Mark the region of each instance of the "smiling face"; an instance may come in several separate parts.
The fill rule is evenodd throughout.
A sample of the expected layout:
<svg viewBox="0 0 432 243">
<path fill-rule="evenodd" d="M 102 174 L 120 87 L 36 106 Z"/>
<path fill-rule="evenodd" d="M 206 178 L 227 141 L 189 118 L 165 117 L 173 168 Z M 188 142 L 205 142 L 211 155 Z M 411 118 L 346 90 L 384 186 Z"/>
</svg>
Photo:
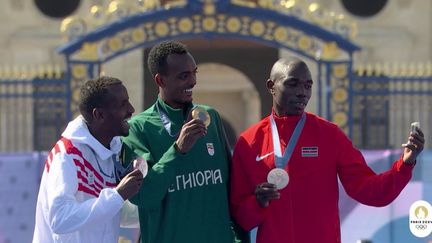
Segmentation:
<svg viewBox="0 0 432 243">
<path fill-rule="evenodd" d="M 115 84 L 107 87 L 108 92 L 107 96 L 108 100 L 105 106 L 99 109 L 104 113 L 103 128 L 110 137 L 119 136 L 127 136 L 129 132 L 129 126 L 128 121 L 132 115 L 135 110 L 129 101 L 129 97 L 126 89 L 124 85 L 120 84 Z"/>
<path fill-rule="evenodd" d="M 159 85 L 160 95 L 163 101 L 174 108 L 183 108 L 193 100 L 192 95 L 192 90 L 196 83 L 197 66 L 194 59 L 190 53 L 179 54 L 173 53 L 168 55 L 166 62 L 165 73 L 157 73 L 155 76 L 156 83 Z"/>
<path fill-rule="evenodd" d="M 306 64 L 300 60 L 296 59 L 281 59 L 272 67 L 271 76 L 267 83 L 267 87 L 273 98 L 273 108 L 278 116 L 291 115 L 299 115 L 303 113 L 311 96 L 313 82 L 311 76 L 310 72 Z"/>
</svg>

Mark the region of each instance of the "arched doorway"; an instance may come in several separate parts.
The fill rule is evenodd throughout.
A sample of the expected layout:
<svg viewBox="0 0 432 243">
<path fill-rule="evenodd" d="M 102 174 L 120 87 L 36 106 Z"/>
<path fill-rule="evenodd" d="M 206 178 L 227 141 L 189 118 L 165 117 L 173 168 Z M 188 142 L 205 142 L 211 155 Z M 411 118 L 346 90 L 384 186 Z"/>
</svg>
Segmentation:
<svg viewBox="0 0 432 243">
<path fill-rule="evenodd" d="M 197 85 L 194 89 L 194 102 L 197 103 L 207 104 L 215 108 L 220 114 L 233 128 L 236 137 L 244 130 L 251 125 L 261 119 L 261 104 L 259 95 L 255 87 L 247 77 L 239 71 L 229 66 L 216 63 L 205 63 L 198 66 L 199 73 Z"/>
</svg>

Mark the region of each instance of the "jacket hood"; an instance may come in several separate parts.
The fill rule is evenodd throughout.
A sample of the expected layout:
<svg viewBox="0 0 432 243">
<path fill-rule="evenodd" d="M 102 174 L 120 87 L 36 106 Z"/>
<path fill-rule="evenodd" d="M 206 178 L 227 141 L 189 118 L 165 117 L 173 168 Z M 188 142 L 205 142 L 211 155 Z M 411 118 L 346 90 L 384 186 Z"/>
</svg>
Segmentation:
<svg viewBox="0 0 432 243">
<path fill-rule="evenodd" d="M 114 137 L 110 143 L 110 149 L 108 149 L 104 146 L 90 133 L 84 118 L 81 115 L 76 118 L 70 122 L 68 124 L 65 130 L 62 134 L 63 137 L 70 139 L 73 143 L 77 144 L 78 143 L 87 145 L 94 150 L 97 155 L 102 159 L 105 160 L 114 155 L 118 155 L 121 149 L 121 143 L 120 136 Z"/>
</svg>

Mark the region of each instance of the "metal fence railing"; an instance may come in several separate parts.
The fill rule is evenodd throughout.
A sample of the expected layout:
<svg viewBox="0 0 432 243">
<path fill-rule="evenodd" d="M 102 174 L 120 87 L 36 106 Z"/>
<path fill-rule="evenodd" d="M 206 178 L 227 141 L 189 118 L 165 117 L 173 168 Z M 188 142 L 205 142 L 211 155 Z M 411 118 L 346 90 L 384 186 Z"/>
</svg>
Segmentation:
<svg viewBox="0 0 432 243">
<path fill-rule="evenodd" d="M 430 127 L 428 124 L 432 124 L 432 76 L 416 76 L 418 75 L 400 77 L 379 75 L 370 75 L 368 76 L 354 76 L 351 85 L 351 90 L 352 102 L 350 105 L 352 111 L 349 119 L 352 133 L 352 139 L 355 145 L 361 148 L 366 149 L 400 148 L 400 144 L 405 143 L 410 131 L 410 124 L 415 121 L 420 121 L 422 131 L 426 134 L 431 134 Z M 426 136 L 426 148 L 432 141 L 431 136 Z"/>
<path fill-rule="evenodd" d="M 58 138 L 66 123 L 67 105 L 70 98 L 67 87 L 68 83 L 63 79 L 34 78 L 32 79 L 16 79 L 0 80 L 0 152 L 36 151 L 49 150 Z"/>
<path fill-rule="evenodd" d="M 406 142 L 411 122 L 419 121 L 422 129 L 426 136 L 426 148 L 430 148 L 429 144 L 432 144 L 431 128 L 427 125 L 432 123 L 432 64 L 430 68 L 420 74 L 401 73 L 396 75 L 383 72 L 362 72 L 357 70 L 356 74 L 350 75 L 349 96 L 351 97 L 348 102 L 349 110 L 348 124 L 353 142 L 358 147 L 364 149 L 376 149 L 399 148 L 402 143 Z M 71 94 L 69 81 L 60 75 L 50 76 L 37 75 L 32 78 L 4 78 L 0 77 L 0 152 L 39 151 L 50 150 L 52 145 L 56 142 L 68 121 L 71 108 L 71 101 L 78 94 Z"/>
</svg>

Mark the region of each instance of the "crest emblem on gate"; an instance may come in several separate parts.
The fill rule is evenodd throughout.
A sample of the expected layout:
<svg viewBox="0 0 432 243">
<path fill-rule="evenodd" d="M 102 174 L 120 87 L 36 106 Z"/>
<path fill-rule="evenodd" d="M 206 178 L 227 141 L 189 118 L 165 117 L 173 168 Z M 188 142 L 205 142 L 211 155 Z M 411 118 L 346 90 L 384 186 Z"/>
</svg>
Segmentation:
<svg viewBox="0 0 432 243">
<path fill-rule="evenodd" d="M 213 156 L 215 151 L 214 152 L 214 147 L 213 143 L 208 143 L 206 144 L 207 150 L 210 156 Z"/>
</svg>

